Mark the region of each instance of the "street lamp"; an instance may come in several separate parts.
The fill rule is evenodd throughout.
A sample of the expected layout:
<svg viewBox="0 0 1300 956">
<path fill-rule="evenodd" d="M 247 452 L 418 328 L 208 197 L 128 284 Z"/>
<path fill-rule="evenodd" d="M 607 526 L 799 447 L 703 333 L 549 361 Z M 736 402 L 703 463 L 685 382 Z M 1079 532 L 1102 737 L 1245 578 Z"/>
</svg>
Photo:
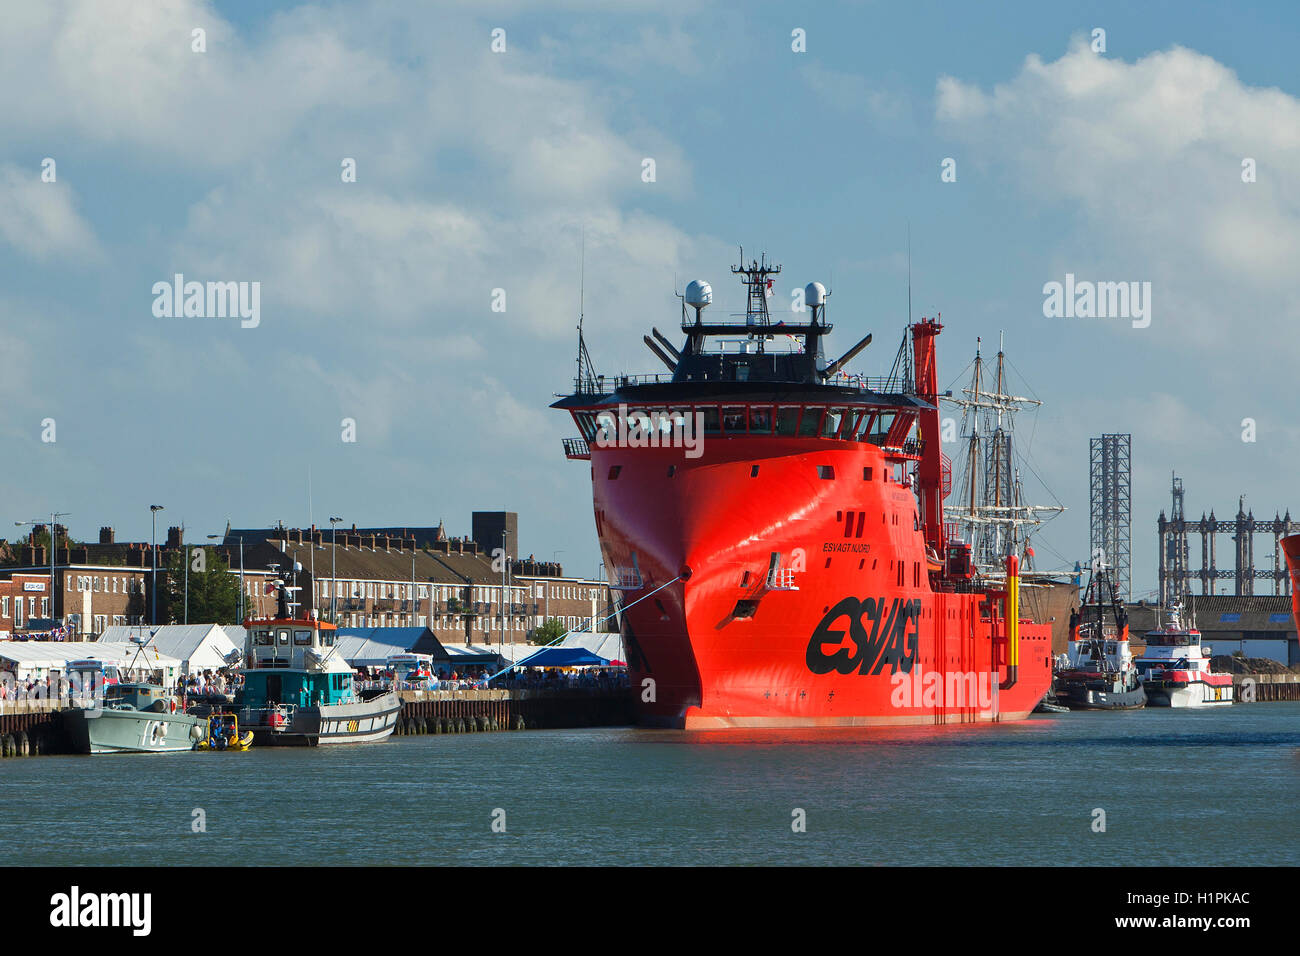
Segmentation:
<svg viewBox="0 0 1300 956">
<path fill-rule="evenodd" d="M 188 572 L 190 561 L 186 549 L 184 537 L 185 533 L 185 525 L 183 521 L 180 527 L 181 534 L 180 539 L 181 549 L 184 566 L 184 624 L 188 625 Z"/>
<path fill-rule="evenodd" d="M 150 505 L 152 526 L 151 539 L 152 567 L 151 588 L 151 626 L 156 626 L 156 584 L 157 562 L 156 535 L 156 513 L 165 509 L 162 505 Z"/>
<path fill-rule="evenodd" d="M 49 613 L 51 621 L 51 629 L 53 629 L 53 623 L 56 619 L 55 606 L 55 595 L 56 591 L 55 580 L 55 558 L 57 547 L 57 517 L 69 517 L 70 513 L 53 512 L 51 516 L 49 528 L 50 540 L 50 564 L 51 574 L 49 600 Z M 35 519 L 25 522 L 15 522 L 16 526 L 34 525 L 40 523 Z"/>
<path fill-rule="evenodd" d="M 331 547 L 331 590 L 330 617 L 331 623 L 337 624 L 336 613 L 337 580 L 335 575 L 336 539 L 336 525 L 344 520 L 340 517 L 330 517 L 332 542 Z"/>
</svg>

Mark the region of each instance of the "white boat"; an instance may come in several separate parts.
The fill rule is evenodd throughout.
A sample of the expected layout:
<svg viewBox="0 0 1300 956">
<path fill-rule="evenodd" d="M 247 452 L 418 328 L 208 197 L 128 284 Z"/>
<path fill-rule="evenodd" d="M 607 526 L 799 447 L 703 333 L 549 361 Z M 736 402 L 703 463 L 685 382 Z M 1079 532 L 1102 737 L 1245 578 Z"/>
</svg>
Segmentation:
<svg viewBox="0 0 1300 956">
<path fill-rule="evenodd" d="M 1149 706 L 1166 707 L 1230 706 L 1234 699 L 1232 675 L 1211 673 L 1210 664 L 1211 649 L 1203 646 L 1200 632 L 1194 627 L 1185 627 L 1181 621 L 1181 607 L 1176 606 L 1170 610 L 1167 624 L 1146 633 L 1146 651 L 1134 662 L 1141 675 Z"/>
</svg>

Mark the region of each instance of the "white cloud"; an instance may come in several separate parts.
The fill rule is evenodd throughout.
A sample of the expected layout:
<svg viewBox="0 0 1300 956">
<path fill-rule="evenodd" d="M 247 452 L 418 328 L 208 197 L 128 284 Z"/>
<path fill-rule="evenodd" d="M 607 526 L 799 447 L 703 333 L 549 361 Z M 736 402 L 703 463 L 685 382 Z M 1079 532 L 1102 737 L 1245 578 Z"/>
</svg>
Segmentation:
<svg viewBox="0 0 1300 956">
<path fill-rule="evenodd" d="M 1300 255 L 1300 183 L 1289 173 L 1300 166 L 1300 101 L 1278 90 L 1251 87 L 1213 58 L 1178 46 L 1129 63 L 1095 54 L 1078 42 L 1054 63 L 1030 55 L 1016 77 L 987 91 L 949 76 L 938 82 L 936 116 L 941 128 L 961 141 L 970 172 L 964 179 L 966 186 L 1005 171 L 1028 200 L 1062 207 L 1080 220 L 1079 237 L 1088 236 L 1089 248 L 1080 246 L 1075 235 L 1062 235 L 1051 250 L 1061 270 L 1102 269 L 1106 274 L 1087 278 L 1153 281 L 1155 303 L 1153 331 L 1163 345 L 1221 345 L 1237 333 L 1248 316 L 1256 335 L 1284 332 L 1289 356 L 1298 354 L 1292 330 L 1300 317 L 1300 299 L 1293 282 L 1294 263 Z M 1242 182 L 1242 160 L 1257 161 L 1258 182 Z"/>
<path fill-rule="evenodd" d="M 0 166 L 0 237 L 30 258 L 45 260 L 55 256 L 66 256 L 71 263 L 77 256 L 99 258 L 100 250 L 90 227 L 77 212 L 70 187 L 61 181 L 43 182 L 39 168 L 26 170 L 7 164 Z"/>
</svg>

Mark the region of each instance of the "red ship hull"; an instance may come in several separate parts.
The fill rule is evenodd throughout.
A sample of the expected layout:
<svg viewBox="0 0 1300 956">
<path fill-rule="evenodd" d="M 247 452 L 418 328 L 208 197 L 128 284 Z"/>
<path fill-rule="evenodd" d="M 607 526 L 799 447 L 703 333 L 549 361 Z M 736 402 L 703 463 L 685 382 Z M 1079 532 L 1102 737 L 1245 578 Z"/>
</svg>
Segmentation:
<svg viewBox="0 0 1300 956">
<path fill-rule="evenodd" d="M 933 590 L 917 499 L 908 486 L 883 478 L 900 473 L 876 445 L 857 441 L 818 441 L 815 450 L 802 438 L 707 436 L 699 459 L 684 456 L 680 448 L 590 448 L 596 521 L 606 565 L 625 582 L 622 623 L 629 665 L 643 723 L 686 728 L 924 725 L 1024 719 L 1049 690 L 1051 674 L 1050 626 L 1020 622 L 1018 678 L 1009 682 L 1007 629 L 999 600 L 982 591 Z M 778 565 L 793 573 L 774 587 L 769 572 L 776 552 Z"/>
</svg>

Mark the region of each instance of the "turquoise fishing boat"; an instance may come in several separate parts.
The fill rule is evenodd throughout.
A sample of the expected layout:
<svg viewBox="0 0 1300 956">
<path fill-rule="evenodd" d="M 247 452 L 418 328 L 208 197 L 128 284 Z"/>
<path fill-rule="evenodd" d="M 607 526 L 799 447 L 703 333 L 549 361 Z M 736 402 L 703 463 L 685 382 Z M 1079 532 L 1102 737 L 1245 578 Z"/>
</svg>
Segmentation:
<svg viewBox="0 0 1300 956">
<path fill-rule="evenodd" d="M 275 617 L 245 620 L 244 685 L 235 702 L 241 728 L 252 731 L 256 746 L 311 746 L 382 741 L 394 732 L 401 701 L 392 690 L 364 699 L 356 690 L 354 669 L 339 657 L 336 625 L 296 614 L 290 596 L 299 588 L 278 580 L 278 609 Z"/>
</svg>

